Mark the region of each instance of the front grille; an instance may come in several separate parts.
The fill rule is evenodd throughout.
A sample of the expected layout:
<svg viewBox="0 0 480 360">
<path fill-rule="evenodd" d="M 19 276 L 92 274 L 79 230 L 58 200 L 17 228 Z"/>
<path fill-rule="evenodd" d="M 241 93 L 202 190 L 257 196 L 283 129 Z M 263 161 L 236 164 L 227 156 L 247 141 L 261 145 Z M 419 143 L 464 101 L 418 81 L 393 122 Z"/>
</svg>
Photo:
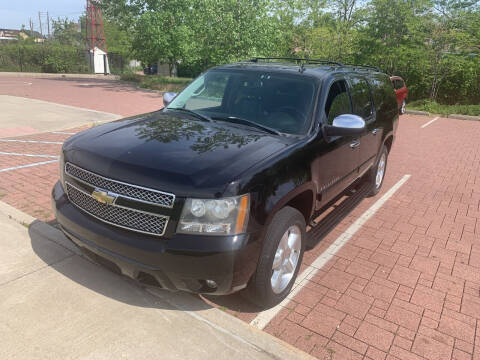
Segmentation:
<svg viewBox="0 0 480 360">
<path fill-rule="evenodd" d="M 160 236 L 164 234 L 169 218 L 168 216 L 153 214 L 117 206 L 115 205 L 108 205 L 100 203 L 89 194 L 67 182 L 66 189 L 68 197 L 71 202 L 82 210 L 96 218 L 106 223 L 130 230 L 138 232 Z"/>
<path fill-rule="evenodd" d="M 175 195 L 152 189 L 144 188 L 139 186 L 133 185 L 110 179 L 104 177 L 83 169 L 68 162 L 65 166 L 65 170 L 66 174 L 76 179 L 89 185 L 103 189 L 123 196 L 132 199 L 169 208 L 172 208 L 175 200 Z"/>
</svg>

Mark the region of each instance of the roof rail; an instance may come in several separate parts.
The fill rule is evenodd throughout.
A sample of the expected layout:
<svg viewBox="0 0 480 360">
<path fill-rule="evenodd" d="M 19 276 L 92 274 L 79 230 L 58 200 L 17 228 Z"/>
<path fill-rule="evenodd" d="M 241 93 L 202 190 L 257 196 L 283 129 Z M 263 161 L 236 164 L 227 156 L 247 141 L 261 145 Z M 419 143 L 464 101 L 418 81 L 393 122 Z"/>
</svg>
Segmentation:
<svg viewBox="0 0 480 360">
<path fill-rule="evenodd" d="M 278 60 L 284 60 L 294 62 L 298 64 L 321 64 L 330 65 L 343 66 L 343 64 L 338 62 L 328 60 L 318 59 L 297 58 L 285 57 L 256 57 L 249 60 L 247 61 L 257 63 L 261 61 Z"/>
<path fill-rule="evenodd" d="M 283 60 L 296 63 L 301 66 L 302 72 L 305 65 L 332 65 L 342 67 L 348 67 L 360 71 L 362 70 L 367 71 L 372 71 L 383 72 L 379 67 L 368 65 L 354 65 L 342 64 L 342 63 L 329 60 L 317 59 L 300 58 L 284 57 L 256 57 L 249 60 L 245 60 L 248 62 L 252 62 L 257 63 L 261 61 L 266 61 L 264 62 L 279 60 Z"/>
<path fill-rule="evenodd" d="M 378 72 L 382 72 L 382 71 L 379 67 L 368 65 L 345 65 L 354 68 L 356 70 L 374 70 Z"/>
</svg>

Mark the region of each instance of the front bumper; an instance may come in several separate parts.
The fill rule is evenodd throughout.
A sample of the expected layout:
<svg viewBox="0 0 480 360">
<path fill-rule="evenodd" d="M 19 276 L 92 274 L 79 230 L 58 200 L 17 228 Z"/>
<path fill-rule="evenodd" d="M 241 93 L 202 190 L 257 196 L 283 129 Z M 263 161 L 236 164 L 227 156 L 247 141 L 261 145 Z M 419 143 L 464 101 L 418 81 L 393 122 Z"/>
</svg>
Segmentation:
<svg viewBox="0 0 480 360">
<path fill-rule="evenodd" d="M 175 234 L 168 238 L 161 238 L 125 230 L 102 222 L 85 213 L 69 202 L 62 186 L 59 181 L 52 190 L 52 204 L 57 220 L 67 237 L 95 261 L 115 271 L 134 279 L 147 286 L 161 287 L 170 290 L 181 290 L 198 293 L 206 293 L 224 295 L 244 288 L 256 269 L 260 248 L 258 239 L 255 235 L 247 234 L 232 236 L 211 236 Z M 218 285 L 214 287 L 208 285 L 206 280 L 212 280 Z"/>
</svg>

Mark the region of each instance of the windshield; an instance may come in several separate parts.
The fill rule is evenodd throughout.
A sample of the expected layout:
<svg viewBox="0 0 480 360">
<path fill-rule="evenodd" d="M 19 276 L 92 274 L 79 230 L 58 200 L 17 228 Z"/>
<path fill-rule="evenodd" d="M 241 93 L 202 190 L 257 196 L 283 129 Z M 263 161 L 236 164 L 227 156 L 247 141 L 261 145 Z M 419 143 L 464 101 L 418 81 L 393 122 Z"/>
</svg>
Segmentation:
<svg viewBox="0 0 480 360">
<path fill-rule="evenodd" d="M 254 71 L 212 70 L 203 74 L 194 81 L 179 95 L 172 102 L 167 108 L 171 110 L 175 108 L 189 110 L 216 120 L 220 120 L 238 123 L 228 118 L 234 118 L 246 120 L 276 131 L 289 134 L 305 134 L 310 125 L 311 113 L 315 90 L 315 85 L 312 79 L 301 75 L 294 75 Z M 247 121 L 243 121 L 243 125 L 248 126 Z"/>
</svg>

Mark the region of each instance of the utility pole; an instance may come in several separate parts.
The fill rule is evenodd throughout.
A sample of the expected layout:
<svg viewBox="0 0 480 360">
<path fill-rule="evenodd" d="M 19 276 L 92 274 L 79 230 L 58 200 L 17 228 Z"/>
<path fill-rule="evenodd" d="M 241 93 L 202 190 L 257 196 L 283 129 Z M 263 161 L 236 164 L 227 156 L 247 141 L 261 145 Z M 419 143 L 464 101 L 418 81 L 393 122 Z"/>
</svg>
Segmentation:
<svg viewBox="0 0 480 360">
<path fill-rule="evenodd" d="M 33 22 L 31 18 L 29 19 L 30 31 L 31 31 L 30 36 L 33 36 Z"/>
<path fill-rule="evenodd" d="M 42 21 L 41 18 L 41 13 L 39 10 L 38 15 L 39 20 L 40 32 L 43 37 Z"/>
<path fill-rule="evenodd" d="M 49 13 L 47 10 L 47 16 L 48 32 L 48 39 L 50 39 L 50 22 Z"/>
</svg>

